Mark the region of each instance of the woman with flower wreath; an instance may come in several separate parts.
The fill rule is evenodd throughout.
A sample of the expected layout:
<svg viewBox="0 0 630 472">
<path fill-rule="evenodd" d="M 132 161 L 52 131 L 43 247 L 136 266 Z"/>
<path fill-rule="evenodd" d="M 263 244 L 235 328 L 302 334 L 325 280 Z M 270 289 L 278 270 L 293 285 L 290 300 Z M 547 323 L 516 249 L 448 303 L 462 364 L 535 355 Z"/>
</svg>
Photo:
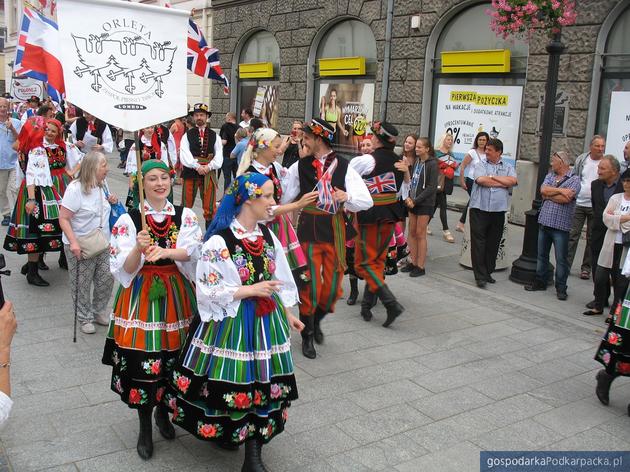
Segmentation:
<svg viewBox="0 0 630 472">
<path fill-rule="evenodd" d="M 194 278 L 196 264 L 201 246 L 202 233 L 196 216 L 191 209 L 173 205 L 167 198 L 171 188 L 170 169 L 163 161 L 152 159 L 141 164 L 145 196 L 144 205 L 147 229 L 143 229 L 141 212 L 136 208 L 121 216 L 113 227 L 110 248 L 110 270 L 121 285 L 115 298 L 112 318 L 110 322 L 102 362 L 113 367 L 111 387 L 130 408 L 137 409 L 140 423 L 137 451 L 141 458 L 149 459 L 153 451 L 151 414 L 155 405 L 155 420 L 161 434 L 165 439 L 174 439 L 175 431 L 169 420 L 166 406 L 161 403 L 172 368 L 186 337 L 188 327 L 197 310 L 195 291 L 191 282 Z"/>
<path fill-rule="evenodd" d="M 274 186 L 274 199 L 278 203 L 282 196 L 282 191 L 281 179 L 286 175 L 286 169 L 276 161 L 277 157 L 281 156 L 282 140 L 278 132 L 270 128 L 260 128 L 254 132 L 246 150 L 243 155 L 236 175 L 241 175 L 247 172 L 253 172 L 265 175 L 271 180 Z M 318 196 L 317 192 L 309 192 L 294 202 L 282 205 L 276 205 L 272 208 L 271 213 L 267 220 L 267 226 L 280 241 L 283 247 L 297 285 L 308 282 L 307 267 L 307 261 L 290 219 L 290 214 L 316 202 Z"/>
<path fill-rule="evenodd" d="M 282 246 L 274 234 L 264 225 L 257 222 L 265 220 L 274 206 L 274 184 L 265 176 L 258 173 L 247 173 L 237 177 L 227 192 L 207 232 L 196 274 L 196 285 L 199 314 L 191 326 L 187 340 L 171 378 L 171 392 L 167 393 L 166 400 L 173 414 L 172 421 L 201 439 L 234 446 L 245 442 L 245 457 L 242 472 L 265 472 L 261 457 L 262 445 L 284 430 L 289 404 L 298 397 L 290 345 L 290 327 L 300 331 L 305 326 L 286 309 L 298 302 L 298 292 Z"/>
<path fill-rule="evenodd" d="M 164 162 L 170 169 L 174 169 L 174 163 L 169 163 L 169 154 L 166 146 L 160 139 L 153 126 L 142 129 L 140 139 L 140 154 L 142 162 L 153 159 L 160 160 Z M 126 204 L 128 209 L 138 208 L 139 202 L 137 175 L 136 143 L 130 146 L 125 168 L 125 172 L 128 176 L 129 189 Z M 172 203 L 172 190 L 168 198 Z M 170 173 L 174 176 L 174 170 Z"/>
<path fill-rule="evenodd" d="M 60 267 L 66 261 L 63 252 L 62 233 L 59 223 L 59 206 L 66 188 L 79 168 L 83 155 L 74 145 L 65 143 L 62 138 L 63 128 L 58 120 L 51 118 L 46 120 L 44 128 L 36 130 L 28 137 L 30 143 L 23 148 L 26 159 L 23 168 L 24 175 L 20 187 L 4 244 L 6 250 L 28 255 L 27 267 L 22 270 L 29 284 L 37 286 L 49 286 L 48 282 L 39 275 L 38 268 L 40 253 L 62 251 L 60 258 Z"/>
</svg>

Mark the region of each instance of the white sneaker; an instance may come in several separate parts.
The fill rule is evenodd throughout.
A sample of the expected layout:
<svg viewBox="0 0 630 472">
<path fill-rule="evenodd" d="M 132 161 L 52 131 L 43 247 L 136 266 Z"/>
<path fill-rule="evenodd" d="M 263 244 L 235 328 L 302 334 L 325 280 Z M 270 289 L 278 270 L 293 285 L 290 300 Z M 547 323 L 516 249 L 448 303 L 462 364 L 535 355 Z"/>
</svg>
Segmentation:
<svg viewBox="0 0 630 472">
<path fill-rule="evenodd" d="M 80 329 L 82 333 L 87 334 L 94 334 L 96 331 L 95 327 L 92 322 L 88 322 L 81 324 L 81 325 Z"/>
<path fill-rule="evenodd" d="M 109 326 L 110 320 L 111 319 L 107 316 L 101 314 L 97 314 L 99 315 L 96 315 L 94 320 L 96 324 L 103 326 Z"/>
</svg>

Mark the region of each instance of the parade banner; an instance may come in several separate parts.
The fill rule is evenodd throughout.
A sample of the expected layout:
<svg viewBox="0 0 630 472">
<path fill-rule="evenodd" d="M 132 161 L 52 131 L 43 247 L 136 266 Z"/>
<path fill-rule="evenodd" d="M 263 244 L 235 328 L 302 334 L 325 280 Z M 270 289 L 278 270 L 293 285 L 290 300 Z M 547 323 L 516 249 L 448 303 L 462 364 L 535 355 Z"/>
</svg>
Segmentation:
<svg viewBox="0 0 630 472">
<path fill-rule="evenodd" d="M 43 98 L 44 85 L 42 81 L 26 77 L 24 78 L 14 78 L 11 82 L 11 88 L 10 93 L 15 100 L 24 101 L 28 101 L 29 97 L 36 96 L 41 100 Z"/>
<path fill-rule="evenodd" d="M 445 85 L 439 85 L 438 97 L 434 131 L 434 146 L 444 133 L 451 133 L 454 139 L 453 154 L 457 161 L 461 162 L 466 154 L 472 147 L 474 139 L 478 132 L 485 131 L 493 138 L 497 138 L 501 140 L 504 146 L 503 159 L 515 167 L 520 125 L 521 107 L 523 88 L 519 86 L 446 85 Z"/>
<path fill-rule="evenodd" d="M 612 91 L 611 98 L 607 133 L 606 136 L 606 148 L 605 153 L 614 155 L 619 161 L 623 161 L 623 150 L 626 143 L 630 141 L 630 91 Z"/>
<path fill-rule="evenodd" d="M 61 59 L 64 75 L 67 100 L 108 123 L 126 130 L 134 131 L 187 114 L 187 68 L 186 61 L 189 12 L 180 10 L 114 0 L 59 0 L 57 6 L 59 23 Z"/>
<path fill-rule="evenodd" d="M 358 152 L 358 144 L 369 131 L 369 124 L 373 121 L 374 83 L 331 83 L 321 82 L 319 88 L 319 114 L 320 118 L 329 122 L 336 127 L 335 143 L 342 146 L 350 147 Z"/>
<path fill-rule="evenodd" d="M 266 126 L 277 129 L 278 119 L 278 99 L 279 85 L 273 85 L 259 86 L 255 85 L 241 85 L 241 98 L 242 108 L 251 108 L 253 113 L 254 117 L 261 119 Z"/>
</svg>

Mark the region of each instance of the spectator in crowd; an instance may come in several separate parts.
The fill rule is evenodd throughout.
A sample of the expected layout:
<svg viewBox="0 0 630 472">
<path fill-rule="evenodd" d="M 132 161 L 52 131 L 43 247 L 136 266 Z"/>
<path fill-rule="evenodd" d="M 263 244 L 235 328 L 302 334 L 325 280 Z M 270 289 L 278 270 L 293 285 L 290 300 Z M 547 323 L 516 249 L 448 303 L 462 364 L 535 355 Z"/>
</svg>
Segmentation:
<svg viewBox="0 0 630 472">
<path fill-rule="evenodd" d="M 27 104 L 27 109 L 23 113 L 20 118 L 23 125 L 29 118 L 30 118 L 36 115 L 37 111 L 41 104 L 40 98 L 34 95 L 28 99 Z"/>
<path fill-rule="evenodd" d="M 235 141 L 235 133 L 238 131 L 239 127 L 236 123 L 236 115 L 232 112 L 228 112 L 225 116 L 225 121 L 220 130 L 219 135 L 223 145 L 223 162 L 222 169 L 224 176 L 224 189 L 228 189 L 231 183 L 232 179 L 236 177 L 236 171 L 238 167 L 237 161 L 231 158 L 231 154 L 236 144 Z"/>
<path fill-rule="evenodd" d="M 629 167 L 630 161 L 630 141 L 627 141 L 625 145 L 623 151 L 623 160 L 621 163 L 621 173 L 625 172 Z"/>
<path fill-rule="evenodd" d="M 280 150 L 283 152 L 283 157 L 282 166 L 288 169 L 291 165 L 299 160 L 300 156 L 299 157 L 300 144 L 302 137 L 302 130 L 303 122 L 300 120 L 293 121 L 290 135 L 285 139 Z"/>
<path fill-rule="evenodd" d="M 593 218 L 591 241 L 591 260 L 595 262 L 594 281 L 594 300 L 587 305 L 588 310 L 583 313 L 588 316 L 603 314 L 603 308 L 608 305 L 608 298 L 612 282 L 614 298 L 610 313 L 614 312 L 616 303 L 623 299 L 627 285 L 625 278 L 621 279 L 620 268 L 623 247 L 621 231 L 630 229 L 630 225 L 620 226 L 626 219 L 624 215 L 630 213 L 630 205 L 625 205 L 622 196 L 626 186 L 620 178 L 620 163 L 613 155 L 606 155 L 600 161 L 598 169 L 598 179 L 592 182 L 591 195 Z M 611 218 L 611 211 L 617 216 L 621 218 Z"/>
<path fill-rule="evenodd" d="M 564 151 L 558 151 L 551 156 L 551 170 L 545 178 L 541 186 L 540 191 L 543 202 L 538 219 L 539 225 L 536 278 L 532 284 L 524 287 L 528 291 L 546 290 L 549 272 L 549 253 L 553 243 L 556 263 L 555 283 L 557 299 L 562 300 L 567 300 L 567 280 L 569 273 L 568 260 L 567 262 L 569 233 L 571 229 L 575 206 L 576 197 L 580 190 L 580 180 L 570 169 L 570 159 L 568 153 Z"/>
<path fill-rule="evenodd" d="M 505 222 L 505 213 L 509 208 L 509 190 L 517 184 L 516 172 L 510 164 L 502 161 L 503 144 L 501 140 L 492 137 L 486 146 L 486 160 L 476 165 L 474 176 L 475 183 L 470 199 L 471 257 L 474 276 L 478 287 L 483 288 L 489 283 L 495 283 L 492 274 L 495 268 L 497 256 Z"/>
<path fill-rule="evenodd" d="M 591 240 L 593 217 L 593 213 L 591 201 L 591 183 L 598 178 L 598 173 L 597 169 L 600 161 L 604 154 L 605 146 L 605 140 L 601 135 L 596 135 L 591 139 L 589 152 L 580 155 L 576 160 L 574 168 L 574 173 L 580 178 L 581 188 L 576 201 L 576 209 L 572 228 L 570 234 L 568 260 L 569 266 L 571 268 L 585 221 L 587 225 L 586 234 L 586 245 L 582 261 L 579 277 L 584 280 L 589 279 L 591 272 Z"/>
<path fill-rule="evenodd" d="M 250 121 L 249 130 L 250 128 L 250 134 L 257 130 L 258 129 L 265 127 L 265 125 L 261 119 L 257 118 L 252 118 Z"/>
<path fill-rule="evenodd" d="M 5 98 L 0 98 L 0 209 L 3 215 L 2 226 L 9 226 L 11 215 L 15 202 L 17 193 L 16 182 L 16 175 L 17 153 L 13 147 L 16 141 L 22 125 L 20 121 L 9 116 L 9 112 L 10 102 Z"/>
<path fill-rule="evenodd" d="M 96 230 L 100 230 L 105 238 L 109 241 L 109 227 L 110 203 L 115 203 L 118 199 L 113 195 L 107 196 L 104 187 L 108 169 L 107 157 L 101 152 L 92 151 L 83 158 L 80 176 L 69 184 L 63 197 L 60 209 L 59 223 L 63 232 L 63 240 L 67 257 L 70 288 L 73 301 L 76 306 L 81 333 L 88 334 L 96 333 L 94 323 L 104 326 L 109 326 L 109 313 L 105 313 L 107 309 L 114 281 L 109 269 L 110 252 L 106 250 L 88 259 L 82 257 L 79 239 L 87 236 Z"/>
<path fill-rule="evenodd" d="M 435 209 L 440 208 L 440 219 L 442 224 L 444 240 L 450 243 L 454 243 L 455 239 L 449 229 L 447 218 L 447 195 L 451 195 L 453 191 L 454 172 L 458 165 L 452 154 L 453 136 L 449 133 L 445 133 L 440 139 L 436 148 L 435 153 L 438 163 L 440 174 L 438 180 L 438 187 L 435 204 Z"/>
<path fill-rule="evenodd" d="M 126 131 L 119 128 L 117 135 L 118 149 L 119 153 L 120 161 L 117 167 L 123 169 L 125 169 L 130 148 L 134 143 L 134 133 L 131 131 Z M 127 175 L 126 171 L 124 175 Z"/>
<path fill-rule="evenodd" d="M 252 108 L 243 108 L 240 115 L 242 120 L 239 124 L 240 127 L 245 128 L 249 127 L 250 126 L 250 122 L 253 117 L 253 113 L 251 109 Z"/>
<path fill-rule="evenodd" d="M 6 301 L 0 310 L 0 426 L 5 423 L 9 416 L 13 403 L 10 397 L 11 393 L 10 374 L 10 365 L 11 343 L 17 327 L 17 323 L 14 312 L 12 302 Z"/>
<path fill-rule="evenodd" d="M 487 133 L 482 131 L 477 134 L 473 142 L 473 147 L 465 156 L 460 166 L 460 187 L 467 191 L 470 198 L 474 182 L 473 177 L 477 163 L 485 160 L 485 147 L 490 137 Z M 468 209 L 468 202 L 463 210 L 459 221 L 456 228 L 456 231 L 463 232 L 467 217 Z"/>
<path fill-rule="evenodd" d="M 241 158 L 243 154 L 247 147 L 251 133 L 248 128 L 239 128 L 235 134 L 235 138 L 236 144 L 230 155 L 230 159 L 235 159 L 237 163 L 237 166 L 240 165 Z"/>
</svg>

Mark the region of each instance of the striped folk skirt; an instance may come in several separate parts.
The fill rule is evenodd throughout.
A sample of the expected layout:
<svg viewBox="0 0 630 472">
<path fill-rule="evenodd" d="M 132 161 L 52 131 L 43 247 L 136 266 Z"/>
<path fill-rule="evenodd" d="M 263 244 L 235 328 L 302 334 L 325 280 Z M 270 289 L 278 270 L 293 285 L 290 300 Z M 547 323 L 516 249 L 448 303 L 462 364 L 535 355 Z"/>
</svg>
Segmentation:
<svg viewBox="0 0 630 472">
<path fill-rule="evenodd" d="M 275 219 L 267 223 L 267 227 L 273 232 L 280 242 L 283 248 L 293 275 L 295 282 L 298 287 L 310 280 L 307 271 L 307 260 L 296 233 L 288 214 L 277 215 Z"/>
<path fill-rule="evenodd" d="M 28 198 L 28 194 L 25 180 L 23 180 L 19 190 L 4 244 L 4 249 L 22 254 L 60 251 L 63 246 L 61 235 L 62 231 L 59 225 L 59 207 L 65 190 L 71 179 L 64 169 L 51 169 L 53 187 L 35 186 L 36 209 L 29 215 L 26 211 L 26 205 Z"/>
<path fill-rule="evenodd" d="M 188 327 L 197 311 L 195 290 L 190 282 L 180 273 L 175 264 L 157 266 L 153 265 L 145 265 L 128 288 L 120 287 L 115 298 L 113 313 L 106 340 L 102 363 L 113 367 L 111 382 L 111 389 L 120 395 L 122 401 L 132 408 L 151 407 L 162 401 L 168 379 L 187 335 Z M 157 297 L 150 294 L 151 285 L 163 284 L 165 295 Z"/>
<path fill-rule="evenodd" d="M 290 400 L 298 399 L 290 343 L 290 330 L 284 309 L 275 295 L 276 307 L 266 316 L 255 315 L 255 304 L 251 299 L 241 302 L 237 316 L 233 318 L 227 317 L 220 321 L 203 322 L 197 317 L 191 326 L 188 339 L 172 375 L 166 400 L 173 414 L 172 421 L 201 439 L 234 444 L 239 444 L 254 437 L 266 442 L 284 430 Z"/>
<path fill-rule="evenodd" d="M 621 312 L 614 315 L 607 331 L 604 335 L 595 356 L 595 360 L 603 364 L 608 374 L 615 376 L 630 376 L 630 291 L 629 291 L 621 307 Z"/>
</svg>

